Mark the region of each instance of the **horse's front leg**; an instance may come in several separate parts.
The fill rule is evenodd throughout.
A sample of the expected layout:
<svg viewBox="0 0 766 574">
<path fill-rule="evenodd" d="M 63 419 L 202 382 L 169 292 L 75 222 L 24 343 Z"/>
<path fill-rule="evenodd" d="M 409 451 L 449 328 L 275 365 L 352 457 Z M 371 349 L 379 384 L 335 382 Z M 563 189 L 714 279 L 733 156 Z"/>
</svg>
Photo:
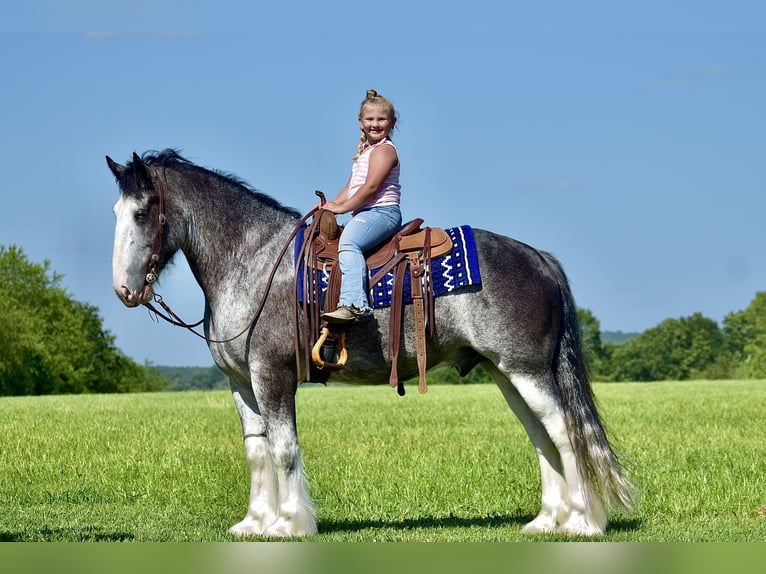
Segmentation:
<svg viewBox="0 0 766 574">
<path fill-rule="evenodd" d="M 254 394 L 250 386 L 231 381 L 232 396 L 242 423 L 246 458 L 249 467 L 251 484 L 247 513 L 244 519 L 229 529 L 232 534 L 242 536 L 262 535 L 268 526 L 277 519 L 277 501 L 278 497 L 270 446 L 268 442 L 266 425 L 258 407 Z"/>
<path fill-rule="evenodd" d="M 296 426 L 294 373 L 286 369 L 277 373 L 277 369 L 269 368 L 257 378 L 253 377 L 256 396 L 268 428 L 268 437 L 278 488 L 277 515 L 274 521 L 266 528 L 263 535 L 269 537 L 284 537 L 307 536 L 317 533 L 313 504 L 309 495 L 301 459 Z"/>
</svg>

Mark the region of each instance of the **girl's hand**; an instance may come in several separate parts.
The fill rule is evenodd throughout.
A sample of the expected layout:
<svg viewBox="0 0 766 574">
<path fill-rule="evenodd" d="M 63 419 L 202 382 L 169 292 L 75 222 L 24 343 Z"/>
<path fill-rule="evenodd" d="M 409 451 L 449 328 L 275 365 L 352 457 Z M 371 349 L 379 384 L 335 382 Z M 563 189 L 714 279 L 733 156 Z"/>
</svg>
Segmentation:
<svg viewBox="0 0 766 574">
<path fill-rule="evenodd" d="M 328 201 L 321 208 L 325 210 L 337 214 L 342 214 L 346 211 L 338 204 L 333 201 Z"/>
</svg>

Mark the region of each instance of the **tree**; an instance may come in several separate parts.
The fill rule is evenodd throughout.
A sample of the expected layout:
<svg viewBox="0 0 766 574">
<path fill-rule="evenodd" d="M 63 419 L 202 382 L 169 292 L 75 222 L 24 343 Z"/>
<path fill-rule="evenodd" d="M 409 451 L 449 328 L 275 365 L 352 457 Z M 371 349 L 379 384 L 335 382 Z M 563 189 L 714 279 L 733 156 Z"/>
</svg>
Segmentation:
<svg viewBox="0 0 766 574">
<path fill-rule="evenodd" d="M 104 329 L 97 308 L 74 300 L 61 286 L 62 276 L 53 272 L 48 261 L 38 264 L 30 262 L 20 248 L 0 246 L 0 394 L 9 395 L 97 392 L 125 392 L 135 390 L 153 390 L 164 388 L 165 383 L 156 370 L 141 367 L 121 353 L 114 345 L 114 337 Z"/>
<path fill-rule="evenodd" d="M 754 298 L 745 310 L 730 314 L 725 317 L 723 323 L 723 330 L 725 338 L 725 347 L 733 365 L 735 376 L 741 378 L 766 378 L 766 292 L 757 292 Z"/>
<path fill-rule="evenodd" d="M 671 380 L 686 380 L 694 378 L 713 378 L 719 371 L 719 359 L 724 347 L 724 336 L 716 322 L 703 316 L 698 312 L 689 317 L 678 319 L 668 319 L 651 329 L 615 348 L 612 360 L 612 379 L 619 381 L 631 380 L 640 381 Z"/>
</svg>

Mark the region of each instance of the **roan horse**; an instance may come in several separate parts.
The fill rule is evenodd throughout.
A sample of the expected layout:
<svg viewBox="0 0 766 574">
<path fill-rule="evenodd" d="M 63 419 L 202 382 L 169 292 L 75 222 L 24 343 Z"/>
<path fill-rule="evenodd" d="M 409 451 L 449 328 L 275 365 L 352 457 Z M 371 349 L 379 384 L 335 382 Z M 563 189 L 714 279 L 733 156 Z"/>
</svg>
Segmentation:
<svg viewBox="0 0 766 574">
<path fill-rule="evenodd" d="M 232 395 L 242 423 L 246 457 L 252 478 L 246 516 L 229 531 L 242 536 L 285 537 L 315 535 L 317 526 L 302 467 L 296 427 L 295 398 L 299 376 L 291 342 L 294 330 L 288 309 L 294 309 L 294 255 L 291 251 L 275 266 L 301 215 L 229 175 L 195 165 L 171 150 L 134 157 L 124 166 L 105 158 L 122 191 L 114 207 L 116 222 L 113 258 L 113 287 L 120 300 L 129 308 L 152 302 L 154 280 L 178 250 L 184 254 L 205 296 L 204 329 L 215 364 L 230 378 Z M 542 501 L 540 513 L 523 528 L 526 533 L 554 532 L 587 536 L 604 534 L 610 506 L 631 511 L 633 491 L 607 438 L 594 401 L 583 356 L 575 306 L 564 272 L 553 256 L 512 239 L 476 228 L 474 233 L 482 276 L 482 286 L 435 299 L 436 334 L 428 340 L 428 368 L 453 365 L 463 376 L 479 363 L 491 375 L 511 409 L 518 416 L 537 452 L 541 471 Z M 348 334 L 350 357 L 344 369 L 331 375 L 331 380 L 364 384 L 385 383 L 391 365 L 385 348 L 389 319 L 387 310 L 376 310 L 374 320 L 353 326 Z M 417 374 L 412 328 L 412 305 L 405 307 L 398 369 L 403 381 Z M 268 271 L 273 268 L 271 289 L 265 294 Z M 262 305 L 257 322 L 252 321 L 260 301 Z"/>
</svg>

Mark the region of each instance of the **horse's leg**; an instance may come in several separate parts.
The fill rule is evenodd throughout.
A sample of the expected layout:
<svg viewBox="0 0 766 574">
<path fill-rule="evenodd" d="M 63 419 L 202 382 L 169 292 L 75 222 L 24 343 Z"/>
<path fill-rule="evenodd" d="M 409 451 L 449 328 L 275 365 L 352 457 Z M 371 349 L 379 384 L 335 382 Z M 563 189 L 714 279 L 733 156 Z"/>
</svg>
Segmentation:
<svg viewBox="0 0 766 574">
<path fill-rule="evenodd" d="M 242 423 L 246 458 L 249 468 L 251 480 L 250 491 L 247 513 L 243 520 L 230 528 L 229 533 L 242 536 L 262 534 L 268 525 L 275 521 L 277 514 L 277 487 L 274 476 L 274 467 L 267 437 L 266 425 L 258 407 L 251 385 L 231 381 L 232 396 Z"/>
<path fill-rule="evenodd" d="M 252 368 L 255 394 L 266 422 L 268 437 L 278 488 L 277 512 L 275 519 L 262 534 L 268 537 L 285 537 L 313 535 L 317 533 L 313 504 L 309 496 L 301 459 L 296 426 L 294 374 L 288 369 L 281 369 L 272 366 L 262 369 Z"/>
<path fill-rule="evenodd" d="M 595 496 L 588 497 L 567 430 L 565 420 L 557 399 L 550 390 L 554 380 L 553 374 L 534 376 L 527 374 L 505 374 L 502 366 L 496 367 L 492 364 L 483 364 L 496 382 L 508 404 L 522 423 L 537 452 L 541 471 L 542 496 L 540 513 L 523 529 L 527 533 L 533 533 L 557 531 L 578 535 L 602 535 L 606 526 L 606 514 L 600 500 Z"/>
<path fill-rule="evenodd" d="M 558 512 L 566 497 L 566 485 L 557 450 L 537 416 L 534 414 L 507 377 L 492 362 L 486 362 L 481 365 L 492 377 L 501 391 L 507 403 L 524 427 L 537 453 L 541 472 L 541 484 L 542 498 L 541 509 L 537 517 L 524 527 L 523 532 L 528 533 L 535 533 L 555 531 Z"/>
</svg>

